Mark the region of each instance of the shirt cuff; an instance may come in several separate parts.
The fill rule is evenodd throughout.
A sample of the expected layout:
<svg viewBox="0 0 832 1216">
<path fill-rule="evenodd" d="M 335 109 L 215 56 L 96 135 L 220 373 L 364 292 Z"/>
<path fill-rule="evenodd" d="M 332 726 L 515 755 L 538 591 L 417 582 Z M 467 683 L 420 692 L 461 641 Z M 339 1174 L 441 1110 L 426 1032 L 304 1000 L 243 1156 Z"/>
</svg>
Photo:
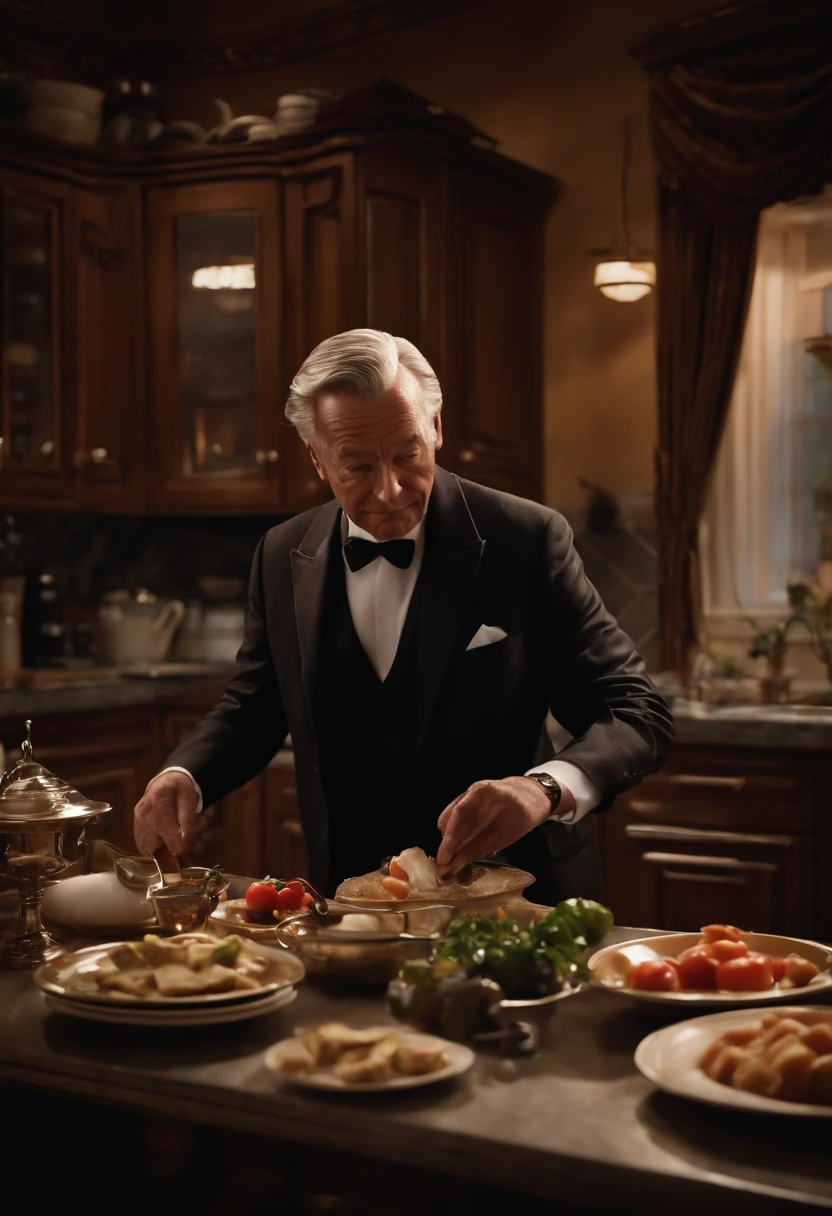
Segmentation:
<svg viewBox="0 0 832 1216">
<path fill-rule="evenodd" d="M 201 788 L 191 773 L 186 769 L 180 766 L 169 766 L 155 775 L 148 784 L 150 784 L 164 773 L 174 771 L 184 773 L 191 781 L 198 796 L 198 802 L 196 810 L 197 815 L 201 813 L 203 809 L 203 798 Z M 573 787 L 569 786 L 570 790 Z M 571 768 L 572 766 L 565 766 Z"/>
<path fill-rule="evenodd" d="M 563 760 L 555 759 L 535 766 L 525 774 L 540 772 L 549 774 L 572 793 L 576 805 L 574 810 L 564 815 L 559 815 L 556 810 L 550 817 L 550 821 L 572 824 L 578 823 L 596 806 L 602 801 L 602 793 L 580 768 Z"/>
</svg>

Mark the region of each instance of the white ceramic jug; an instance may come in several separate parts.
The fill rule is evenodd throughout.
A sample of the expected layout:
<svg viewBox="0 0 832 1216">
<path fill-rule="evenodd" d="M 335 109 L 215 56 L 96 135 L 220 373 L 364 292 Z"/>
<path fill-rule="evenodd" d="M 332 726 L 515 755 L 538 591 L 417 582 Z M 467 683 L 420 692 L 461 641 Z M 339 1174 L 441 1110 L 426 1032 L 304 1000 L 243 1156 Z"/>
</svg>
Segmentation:
<svg viewBox="0 0 832 1216">
<path fill-rule="evenodd" d="M 162 600 L 146 591 L 140 591 L 132 595 L 126 592 L 115 592 L 105 597 L 105 601 L 99 609 L 99 629 L 100 659 L 105 665 L 122 668 L 145 664 L 157 664 L 164 661 L 173 640 L 174 635 L 185 614 L 185 605 L 179 600 Z"/>
</svg>

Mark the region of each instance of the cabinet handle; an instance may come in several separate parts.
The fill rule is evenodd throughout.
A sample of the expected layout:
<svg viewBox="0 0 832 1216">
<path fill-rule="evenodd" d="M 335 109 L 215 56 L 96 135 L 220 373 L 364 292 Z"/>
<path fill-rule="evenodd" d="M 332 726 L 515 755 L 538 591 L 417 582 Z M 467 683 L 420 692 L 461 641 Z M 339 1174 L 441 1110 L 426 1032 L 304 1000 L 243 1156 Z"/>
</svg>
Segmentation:
<svg viewBox="0 0 832 1216">
<path fill-rule="evenodd" d="M 101 447 L 97 447 L 90 450 L 89 457 L 92 463 L 99 464 L 107 462 L 108 458 L 108 453 L 106 448 Z"/>
<path fill-rule="evenodd" d="M 701 867 L 706 866 L 733 872 L 750 871 L 775 872 L 778 867 L 772 863 L 742 860 L 737 858 L 705 855 L 690 855 L 660 852 L 649 852 L 642 855 L 641 860 L 649 864 L 658 865 L 675 865 L 683 867 Z"/>
<path fill-rule="evenodd" d="M 0 437 L 0 470 L 4 467 L 5 462 L 4 457 L 4 441 L 3 437 Z"/>
<path fill-rule="evenodd" d="M 628 838 L 659 841 L 683 841 L 693 844 L 746 844 L 766 847 L 789 848 L 794 844 L 793 837 L 786 835 L 768 835 L 715 830 L 711 831 L 678 827 L 671 825 L 654 825 L 628 824 L 625 828 L 625 834 Z"/>
<path fill-rule="evenodd" d="M 475 459 L 475 452 L 470 448 L 463 448 L 459 453 L 459 458 L 462 463 L 472 463 Z"/>
<path fill-rule="evenodd" d="M 303 833 L 302 826 L 299 820 L 291 819 L 287 819 L 281 822 L 281 829 L 288 835 L 302 839 Z"/>
<path fill-rule="evenodd" d="M 52 456 L 54 452 L 54 443 L 48 440 L 41 444 L 40 453 L 44 458 L 48 458 Z"/>
<path fill-rule="evenodd" d="M 269 450 L 258 450 L 255 455 L 256 461 L 261 467 L 267 464 L 273 464 L 278 462 L 279 458 L 279 452 L 274 448 Z"/>
<path fill-rule="evenodd" d="M 735 777 L 693 774 L 673 774 L 668 779 L 671 784 L 695 788 L 720 789 L 725 789 L 737 792 L 743 791 L 747 784 L 747 778 L 740 776 Z"/>
</svg>

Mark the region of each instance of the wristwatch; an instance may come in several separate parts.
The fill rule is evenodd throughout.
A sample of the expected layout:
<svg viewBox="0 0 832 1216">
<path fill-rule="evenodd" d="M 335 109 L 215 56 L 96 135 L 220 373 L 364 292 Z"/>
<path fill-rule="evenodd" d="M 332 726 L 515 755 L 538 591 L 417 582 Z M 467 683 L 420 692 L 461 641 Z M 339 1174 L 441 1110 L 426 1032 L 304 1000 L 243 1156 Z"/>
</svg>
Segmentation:
<svg viewBox="0 0 832 1216">
<path fill-rule="evenodd" d="M 562 794 L 561 787 L 555 778 L 548 773 L 544 772 L 526 773 L 528 778 L 538 783 L 544 790 L 549 798 L 551 811 L 554 812 L 560 803 Z"/>
</svg>

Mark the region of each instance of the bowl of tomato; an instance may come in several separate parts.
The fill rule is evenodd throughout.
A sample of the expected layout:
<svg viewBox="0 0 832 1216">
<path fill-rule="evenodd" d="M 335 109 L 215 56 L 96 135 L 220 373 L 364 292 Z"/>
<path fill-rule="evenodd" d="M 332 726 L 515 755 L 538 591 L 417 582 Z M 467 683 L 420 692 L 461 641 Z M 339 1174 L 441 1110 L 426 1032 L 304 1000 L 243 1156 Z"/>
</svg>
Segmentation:
<svg viewBox="0 0 832 1216">
<path fill-rule="evenodd" d="M 636 940 L 598 950 L 588 961 L 592 985 L 655 1006 L 673 1007 L 687 1011 L 694 1008 L 729 1008 L 801 1000 L 832 989 L 832 951 L 821 943 L 777 935 L 746 932 L 731 925 L 708 925 L 699 933 L 670 933 Z"/>
<path fill-rule="evenodd" d="M 304 881 L 300 879 L 281 880 L 268 876 L 250 884 L 244 898 L 225 901 L 216 907 L 210 918 L 213 927 L 220 933 L 233 933 L 273 944 L 277 942 L 276 930 L 281 922 L 306 910 L 315 898 Z"/>
</svg>

